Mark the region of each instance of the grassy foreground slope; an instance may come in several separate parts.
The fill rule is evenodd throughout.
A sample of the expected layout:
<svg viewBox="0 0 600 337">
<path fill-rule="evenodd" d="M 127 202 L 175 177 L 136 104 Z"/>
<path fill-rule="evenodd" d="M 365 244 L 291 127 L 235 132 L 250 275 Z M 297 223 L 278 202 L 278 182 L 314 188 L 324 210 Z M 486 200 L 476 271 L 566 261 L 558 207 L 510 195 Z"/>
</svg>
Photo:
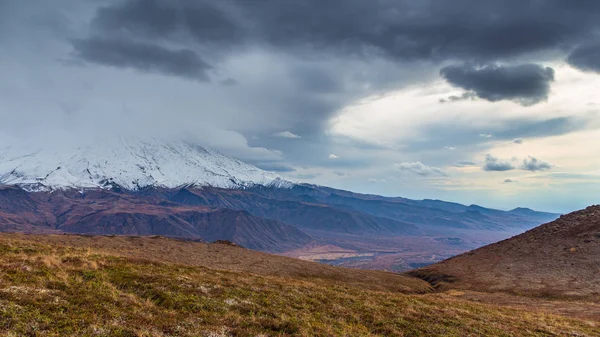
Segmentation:
<svg viewBox="0 0 600 337">
<path fill-rule="evenodd" d="M 15 336 L 387 336 L 600 336 L 599 327 L 592 322 L 459 300 L 447 295 L 430 293 L 427 285 L 419 280 L 387 273 L 347 270 L 253 252 L 242 248 L 162 239 L 142 238 L 55 236 L 31 236 L 4 234 L 0 236 L 0 335 Z"/>
</svg>

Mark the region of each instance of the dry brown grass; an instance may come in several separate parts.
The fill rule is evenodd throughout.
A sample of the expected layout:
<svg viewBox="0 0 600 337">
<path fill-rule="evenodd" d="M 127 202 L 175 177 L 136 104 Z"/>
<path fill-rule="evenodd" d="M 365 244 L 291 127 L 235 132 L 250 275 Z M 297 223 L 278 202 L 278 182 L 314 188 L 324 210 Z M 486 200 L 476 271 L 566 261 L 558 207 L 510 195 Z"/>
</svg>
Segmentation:
<svg viewBox="0 0 600 337">
<path fill-rule="evenodd" d="M 444 292 L 445 295 L 476 302 L 490 304 L 504 307 L 508 307 L 525 310 L 531 310 L 532 308 L 539 312 L 575 318 L 600 323 L 600 304 L 588 301 L 561 299 L 562 300 L 552 299 L 547 299 L 525 296 L 521 296 L 498 292 L 493 293 L 489 293 L 470 291 L 449 290 Z"/>
<path fill-rule="evenodd" d="M 596 322 L 567 318 L 535 311 L 477 303 L 462 299 L 456 294 L 409 294 L 398 291 L 423 291 L 421 281 L 386 273 L 366 273 L 313 264 L 222 245 L 203 245 L 163 239 L 100 238 L 84 237 L 0 235 L 0 335 L 15 336 L 600 336 Z M 368 277 L 380 283 L 371 286 L 359 276 Z M 400 287 L 392 283 L 409 281 Z M 317 275 L 319 271 L 325 272 L 324 278 Z M 342 278 L 347 273 L 349 282 Z"/>
<path fill-rule="evenodd" d="M 428 283 L 418 279 L 394 273 L 340 268 L 322 264 L 299 260 L 221 244 L 210 244 L 188 241 L 169 239 L 161 237 L 111 236 L 58 235 L 30 235 L 15 233 L 0 233 L 0 242 L 8 240 L 36 242 L 59 247 L 67 246 L 81 248 L 88 253 L 92 252 L 153 261 L 173 263 L 190 266 L 198 266 L 207 268 L 268 276 L 275 276 L 315 282 L 324 282 L 328 284 L 351 285 L 372 290 L 380 290 L 397 291 L 409 293 L 420 293 L 433 291 Z"/>
</svg>

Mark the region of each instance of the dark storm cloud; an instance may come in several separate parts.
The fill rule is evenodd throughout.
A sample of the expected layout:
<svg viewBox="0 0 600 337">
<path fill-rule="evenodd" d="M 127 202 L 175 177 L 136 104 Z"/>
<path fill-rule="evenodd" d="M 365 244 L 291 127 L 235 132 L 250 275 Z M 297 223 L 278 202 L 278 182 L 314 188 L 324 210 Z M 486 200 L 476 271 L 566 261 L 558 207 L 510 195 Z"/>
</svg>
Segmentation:
<svg viewBox="0 0 600 337">
<path fill-rule="evenodd" d="M 496 0 L 492 1 L 464 0 L 449 1 L 363 0 L 260 0 L 256 1 L 238 0 L 211 0 L 197 1 L 175 0 L 128 0 L 99 10 L 94 21 L 95 27 L 106 32 L 124 32 L 152 38 L 188 35 L 201 43 L 239 44 L 243 41 L 252 41 L 298 52 L 313 50 L 330 50 L 370 56 L 378 53 L 397 60 L 445 60 L 454 59 L 480 61 L 492 61 L 534 52 L 569 47 L 580 42 L 597 27 L 600 14 L 600 4 L 595 1 L 573 1 L 558 0 L 540 1 Z"/>
<path fill-rule="evenodd" d="M 485 158 L 484 166 L 481 168 L 485 171 L 505 171 L 514 170 L 515 168 L 510 162 L 501 160 L 500 159 L 489 154 L 487 154 Z"/>
<path fill-rule="evenodd" d="M 453 85 L 464 89 L 475 94 L 479 97 L 493 102 L 503 100 L 510 100 L 526 106 L 531 105 L 547 100 L 550 89 L 550 83 L 554 81 L 554 71 L 552 68 L 539 66 L 534 64 L 526 64 L 514 66 L 488 65 L 483 67 L 478 67 L 466 64 L 459 66 L 448 66 L 441 69 L 440 73 L 447 81 Z"/>
<path fill-rule="evenodd" d="M 600 73 L 600 43 L 596 42 L 595 43 L 587 44 L 579 47 L 574 50 L 569 56 L 567 60 L 571 65 L 581 70 L 586 71 L 591 71 L 595 72 Z"/>
<path fill-rule="evenodd" d="M 591 1 L 573 3 L 562 0 L 538 1 L 496 0 L 491 1 L 465 0 L 447 1 L 367 0 L 255 0 L 120 0 L 98 8 L 91 22 L 92 38 L 79 40 L 78 55 L 88 61 L 182 76 L 191 77 L 206 78 L 207 62 L 222 72 L 223 59 L 253 50 L 261 50 L 288 58 L 289 83 L 268 83 L 278 88 L 268 91 L 280 101 L 268 107 L 286 112 L 285 127 L 295 134 L 320 133 L 329 118 L 345 106 L 363 97 L 397 89 L 416 80 L 397 71 L 408 61 L 426 62 L 427 67 L 444 62 L 472 62 L 476 64 L 493 64 L 531 55 L 542 56 L 552 52 L 569 50 L 585 41 L 587 36 L 600 24 L 600 3 Z M 550 69 L 534 65 L 472 68 L 466 66 L 445 68 L 442 72 L 449 81 L 470 91 L 461 96 L 449 97 L 448 101 L 472 99 L 474 95 L 491 101 L 512 100 L 524 105 L 534 104 L 547 98 L 554 73 Z M 117 62 L 79 51 L 82 45 L 94 45 L 99 38 L 119 41 Z M 148 54 L 161 58 L 152 63 L 140 62 L 139 47 L 151 42 L 157 50 Z M 373 71 L 374 60 L 390 62 L 389 77 Z M 331 60 L 363 61 L 357 69 L 345 67 Z M 265 109 L 265 102 L 247 107 L 255 111 Z M 180 51 L 173 51 L 173 46 L 185 46 L 187 57 Z M 123 52 L 125 42 L 132 44 L 131 50 Z M 236 73 L 226 73 L 226 77 L 241 79 Z M 289 92 L 275 92 L 289 85 Z"/>
<path fill-rule="evenodd" d="M 112 6 L 104 7 L 99 9 L 92 25 L 99 30 L 108 33 L 119 34 L 124 33 L 136 37 L 153 38 L 181 38 L 190 37 L 200 42 L 229 43 L 239 41 L 243 33 L 242 28 L 238 26 L 225 10 L 226 1 L 150 0 L 127 0 Z"/>
<path fill-rule="evenodd" d="M 524 160 L 520 168 L 523 170 L 526 170 L 534 172 L 537 171 L 542 171 L 551 169 L 553 166 L 549 163 L 540 160 L 531 156 L 527 157 L 529 158 L 524 159 Z"/>
<path fill-rule="evenodd" d="M 255 17 L 260 24 L 261 33 L 265 35 L 270 43 L 281 46 L 295 46 L 304 45 L 317 48 L 335 48 L 339 50 L 367 54 L 376 51 L 397 59 L 434 59 L 439 60 L 456 58 L 479 60 L 490 60 L 553 48 L 567 42 L 575 41 L 597 24 L 599 3 L 590 1 L 575 5 L 565 0 L 543 1 L 531 1 L 503 0 L 489 1 L 467 0 L 450 1 L 354 0 L 332 0 L 328 1 L 312 0 L 299 1 L 291 0 L 275 0 L 255 1 L 235 0 L 237 4 L 251 17 Z"/>
<path fill-rule="evenodd" d="M 177 76 L 204 81 L 210 80 L 206 72 L 212 67 L 201 58 L 193 51 L 188 49 L 172 50 L 156 45 L 147 43 L 127 41 L 119 39 L 92 38 L 72 41 L 76 56 L 86 61 L 104 65 L 127 68 L 150 72 Z"/>
</svg>

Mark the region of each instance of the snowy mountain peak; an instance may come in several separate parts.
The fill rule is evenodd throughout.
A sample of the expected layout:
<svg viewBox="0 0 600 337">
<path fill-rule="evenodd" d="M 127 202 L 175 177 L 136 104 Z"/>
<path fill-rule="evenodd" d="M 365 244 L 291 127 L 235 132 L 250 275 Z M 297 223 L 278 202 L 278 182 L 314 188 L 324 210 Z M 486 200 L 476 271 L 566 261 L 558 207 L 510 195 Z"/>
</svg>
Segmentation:
<svg viewBox="0 0 600 337">
<path fill-rule="evenodd" d="M 274 173 L 268 172 L 251 165 L 209 149 L 183 142 L 166 142 L 155 139 L 119 138 L 101 145 L 73 147 L 56 150 L 8 147 L 0 150 L 0 184 L 19 185 L 28 190 L 47 190 L 71 188 L 107 188 L 116 185 L 129 190 L 135 190 L 149 186 L 173 188 L 184 186 L 210 186 L 224 188 L 240 188 L 256 185 L 287 187 L 295 184 Z"/>
</svg>

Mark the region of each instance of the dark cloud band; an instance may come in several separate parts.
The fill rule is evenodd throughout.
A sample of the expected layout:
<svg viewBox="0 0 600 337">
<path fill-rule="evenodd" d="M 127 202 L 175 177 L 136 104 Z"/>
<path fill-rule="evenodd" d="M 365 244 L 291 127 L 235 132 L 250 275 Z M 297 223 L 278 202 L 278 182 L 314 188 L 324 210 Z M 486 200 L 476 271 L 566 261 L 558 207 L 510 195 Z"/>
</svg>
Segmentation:
<svg viewBox="0 0 600 337">
<path fill-rule="evenodd" d="M 284 50 L 296 51 L 303 50 L 328 50 L 367 56 L 384 55 L 397 60 L 446 60 L 493 61 L 525 54 L 567 47 L 580 43 L 586 35 L 597 28 L 600 17 L 600 4 L 596 1 L 582 0 L 575 3 L 562 0 L 535 1 L 499 0 L 482 1 L 474 0 L 441 1 L 379 0 L 306 0 L 302 1 L 288 0 L 209 0 L 197 1 L 175 0 L 128 0 L 115 5 L 102 8 L 97 13 L 94 23 L 98 29 L 112 34 L 124 32 L 138 36 L 180 38 L 187 36 L 202 44 L 209 43 L 231 46 L 246 43 L 268 44 Z"/>
<path fill-rule="evenodd" d="M 117 39 L 95 38 L 76 40 L 72 42 L 76 56 L 86 61 L 104 65 L 126 68 L 130 68 L 142 71 L 171 75 L 204 81 L 208 81 L 209 79 L 207 72 L 212 67 L 198 56 L 194 51 L 188 49 L 172 50 L 156 45 L 152 44 L 128 41 Z"/>
<path fill-rule="evenodd" d="M 130 37 L 182 39 L 189 37 L 201 43 L 232 43 L 239 42 L 244 32 L 239 23 L 232 19 L 226 9 L 234 9 L 226 5 L 226 1 L 150 0 L 127 0 L 113 6 L 103 7 L 99 9 L 93 22 L 93 26 L 99 31 L 109 34 L 124 34 Z"/>
</svg>

